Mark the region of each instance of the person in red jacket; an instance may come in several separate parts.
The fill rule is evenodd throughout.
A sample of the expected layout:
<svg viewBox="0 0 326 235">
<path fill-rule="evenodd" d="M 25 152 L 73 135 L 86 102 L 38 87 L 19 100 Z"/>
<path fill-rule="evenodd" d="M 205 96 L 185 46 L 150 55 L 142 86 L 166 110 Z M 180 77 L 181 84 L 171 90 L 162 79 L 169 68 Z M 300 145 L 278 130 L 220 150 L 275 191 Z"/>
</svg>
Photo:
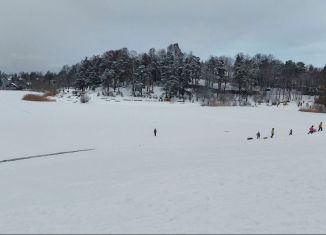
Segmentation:
<svg viewBox="0 0 326 235">
<path fill-rule="evenodd" d="M 309 130 L 308 134 L 312 134 L 316 132 L 316 130 L 313 125 L 309 128 Z"/>
</svg>

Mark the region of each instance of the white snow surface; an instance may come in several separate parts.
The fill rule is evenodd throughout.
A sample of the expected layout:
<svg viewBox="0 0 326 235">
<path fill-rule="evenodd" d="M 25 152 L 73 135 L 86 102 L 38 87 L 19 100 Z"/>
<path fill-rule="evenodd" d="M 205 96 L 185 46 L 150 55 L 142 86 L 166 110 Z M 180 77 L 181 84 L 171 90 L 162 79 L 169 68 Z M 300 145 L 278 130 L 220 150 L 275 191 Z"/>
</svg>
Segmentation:
<svg viewBox="0 0 326 235">
<path fill-rule="evenodd" d="M 325 132 L 307 135 L 308 128 L 312 125 L 318 126 L 320 121 L 325 121 L 325 114 L 301 113 L 295 104 L 280 107 L 262 105 L 257 107 L 203 107 L 195 103 L 171 103 L 137 101 L 107 101 L 94 95 L 88 104 L 74 103 L 73 99 L 56 97 L 56 102 L 45 103 L 31 102 L 20 100 L 26 92 L 0 91 L 0 160 L 43 154 L 94 148 L 94 151 L 69 154 L 4 163 L 0 163 L 0 233 L 324 233 L 326 229 L 326 177 Z M 246 137 L 255 137 L 255 132 L 260 131 L 263 137 L 269 135 L 273 126 L 276 134 L 274 139 L 248 141 Z M 155 127 L 158 131 L 158 137 L 152 135 Z M 287 136 L 292 127 L 294 136 Z"/>
</svg>

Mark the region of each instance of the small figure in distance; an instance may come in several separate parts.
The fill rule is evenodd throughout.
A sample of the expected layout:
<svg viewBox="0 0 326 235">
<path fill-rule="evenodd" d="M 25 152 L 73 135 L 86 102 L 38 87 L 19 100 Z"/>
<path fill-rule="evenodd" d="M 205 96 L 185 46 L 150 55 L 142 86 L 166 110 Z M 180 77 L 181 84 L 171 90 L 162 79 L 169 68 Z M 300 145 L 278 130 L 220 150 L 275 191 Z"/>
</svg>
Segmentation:
<svg viewBox="0 0 326 235">
<path fill-rule="evenodd" d="M 316 132 L 316 130 L 313 125 L 309 128 L 309 130 L 308 134 L 312 134 Z"/>
<path fill-rule="evenodd" d="M 293 135 L 293 132 L 291 128 L 289 134 L 289 135 Z"/>
<path fill-rule="evenodd" d="M 271 133 L 271 138 L 273 138 L 275 134 L 275 129 L 273 127 Z"/>
<path fill-rule="evenodd" d="M 154 132 L 154 136 L 157 136 L 157 131 L 155 127 Z"/>
<path fill-rule="evenodd" d="M 323 124 L 324 123 L 320 122 L 318 132 L 321 131 L 323 131 Z"/>
<path fill-rule="evenodd" d="M 256 135 L 258 140 L 259 138 L 260 140 L 260 132 L 258 131 Z"/>
</svg>

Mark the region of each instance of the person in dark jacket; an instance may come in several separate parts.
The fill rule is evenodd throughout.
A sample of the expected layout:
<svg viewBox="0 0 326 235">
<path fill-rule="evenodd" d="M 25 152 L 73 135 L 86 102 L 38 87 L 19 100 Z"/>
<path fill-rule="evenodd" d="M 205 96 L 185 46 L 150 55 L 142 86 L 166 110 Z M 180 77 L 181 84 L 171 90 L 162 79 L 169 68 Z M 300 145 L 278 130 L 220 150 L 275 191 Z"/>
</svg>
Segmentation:
<svg viewBox="0 0 326 235">
<path fill-rule="evenodd" d="M 273 127 L 271 133 L 271 138 L 273 138 L 275 134 L 275 129 Z"/>
<path fill-rule="evenodd" d="M 256 135 L 258 140 L 259 138 L 260 140 L 260 132 L 258 131 Z"/>
<path fill-rule="evenodd" d="M 292 129 L 290 129 L 290 131 L 289 135 L 292 135 L 293 133 Z"/>
<path fill-rule="evenodd" d="M 157 131 L 155 127 L 154 132 L 154 136 L 157 136 Z"/>
</svg>

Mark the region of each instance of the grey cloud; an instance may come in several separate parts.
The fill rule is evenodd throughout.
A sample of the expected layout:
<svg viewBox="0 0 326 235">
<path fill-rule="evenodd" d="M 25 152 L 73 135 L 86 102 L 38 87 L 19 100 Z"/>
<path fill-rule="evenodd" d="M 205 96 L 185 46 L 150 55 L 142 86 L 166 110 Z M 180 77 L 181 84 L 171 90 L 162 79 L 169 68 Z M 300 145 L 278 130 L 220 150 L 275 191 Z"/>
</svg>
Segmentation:
<svg viewBox="0 0 326 235">
<path fill-rule="evenodd" d="M 326 61 L 326 33 L 324 29 L 326 25 L 326 1 L 322 0 L 191 0 L 60 0 L 0 0 L 0 69 L 9 72 L 40 70 L 45 71 L 49 69 L 57 71 L 63 64 L 72 64 L 79 61 L 85 56 L 102 53 L 107 50 L 124 47 L 141 52 L 147 51 L 150 47 L 163 48 L 173 42 L 178 42 L 184 51 L 192 51 L 203 59 L 213 54 L 233 56 L 236 52 L 243 52 L 253 54 L 260 52 L 273 54 L 277 57 L 284 60 L 288 59 L 299 60 L 319 66 L 324 66 Z"/>
</svg>

